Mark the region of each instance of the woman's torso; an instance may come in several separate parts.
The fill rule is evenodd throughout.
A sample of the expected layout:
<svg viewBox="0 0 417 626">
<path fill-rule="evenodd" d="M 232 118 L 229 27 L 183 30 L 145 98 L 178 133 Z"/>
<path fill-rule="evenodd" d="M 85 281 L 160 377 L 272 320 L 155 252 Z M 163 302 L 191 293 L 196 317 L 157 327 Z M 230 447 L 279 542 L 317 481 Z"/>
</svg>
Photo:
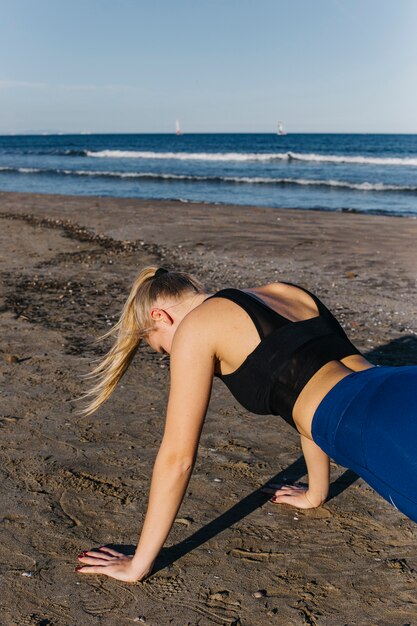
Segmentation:
<svg viewBox="0 0 417 626">
<path fill-rule="evenodd" d="M 222 297 L 213 297 L 209 301 L 217 320 L 221 320 L 218 333 L 216 374 L 221 376 L 229 387 L 231 382 L 235 383 L 241 371 L 253 357 L 262 353 L 264 340 L 254 322 L 242 306 L 227 298 L 227 293 Z M 264 286 L 248 289 L 243 292 L 247 298 L 257 298 L 265 305 L 287 321 L 292 335 L 302 333 L 306 326 L 317 327 L 323 324 L 323 317 L 328 313 L 332 322 L 331 315 L 320 302 L 307 292 L 297 286 L 284 283 L 274 283 Z M 316 409 L 324 397 L 337 382 L 352 372 L 373 366 L 359 354 L 351 354 L 345 358 L 329 360 L 317 370 L 302 388 L 292 408 L 292 417 L 299 432 L 311 438 L 311 422 Z M 243 391 L 246 395 L 251 391 L 247 389 Z M 293 324 L 298 322 L 307 322 L 304 324 Z"/>
</svg>

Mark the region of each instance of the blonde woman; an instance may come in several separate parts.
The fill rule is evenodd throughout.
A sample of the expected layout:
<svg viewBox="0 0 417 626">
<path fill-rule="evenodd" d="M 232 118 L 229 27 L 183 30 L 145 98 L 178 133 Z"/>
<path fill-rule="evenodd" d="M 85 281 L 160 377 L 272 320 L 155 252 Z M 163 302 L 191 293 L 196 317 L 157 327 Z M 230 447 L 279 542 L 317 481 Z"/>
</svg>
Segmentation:
<svg viewBox="0 0 417 626">
<path fill-rule="evenodd" d="M 306 509 L 320 506 L 327 498 L 329 486 L 329 457 L 358 473 L 385 498 L 417 522 L 417 467 L 415 450 L 417 442 L 417 367 L 373 367 L 352 344 L 335 318 L 316 296 L 301 287 L 287 283 L 273 283 L 244 290 L 225 289 L 211 295 L 189 274 L 148 266 L 136 279 L 118 322 L 110 332 L 116 339 L 113 347 L 95 370 L 96 384 L 89 394 L 91 400 L 85 413 L 94 412 L 108 399 L 144 340 L 155 350 L 170 355 L 170 390 L 164 433 L 153 471 L 147 512 L 137 548 L 134 556 L 126 556 L 105 546 L 79 555 L 79 573 L 102 574 L 127 582 L 140 581 L 148 575 L 173 525 L 193 469 L 214 376 L 221 378 L 239 402 L 252 413 L 280 415 L 299 432 L 308 472 L 308 489 L 289 485 L 271 489 L 273 502 Z"/>
</svg>

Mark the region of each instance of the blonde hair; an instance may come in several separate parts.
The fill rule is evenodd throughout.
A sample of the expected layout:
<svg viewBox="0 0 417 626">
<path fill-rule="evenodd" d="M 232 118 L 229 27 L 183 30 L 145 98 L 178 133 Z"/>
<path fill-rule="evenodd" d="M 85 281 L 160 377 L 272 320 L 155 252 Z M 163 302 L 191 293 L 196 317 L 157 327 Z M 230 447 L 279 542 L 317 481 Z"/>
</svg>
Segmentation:
<svg viewBox="0 0 417 626">
<path fill-rule="evenodd" d="M 111 395 L 133 359 L 140 345 L 141 340 L 147 336 L 154 326 L 149 314 L 152 306 L 159 296 L 177 298 L 188 290 L 201 294 L 205 291 L 201 283 L 187 273 L 149 266 L 143 269 L 135 279 L 118 321 L 109 331 L 99 338 L 99 341 L 115 335 L 115 343 L 102 360 L 87 377 L 95 380 L 96 384 L 82 397 L 92 399 L 82 411 L 83 414 L 88 415 L 96 411 Z"/>
</svg>

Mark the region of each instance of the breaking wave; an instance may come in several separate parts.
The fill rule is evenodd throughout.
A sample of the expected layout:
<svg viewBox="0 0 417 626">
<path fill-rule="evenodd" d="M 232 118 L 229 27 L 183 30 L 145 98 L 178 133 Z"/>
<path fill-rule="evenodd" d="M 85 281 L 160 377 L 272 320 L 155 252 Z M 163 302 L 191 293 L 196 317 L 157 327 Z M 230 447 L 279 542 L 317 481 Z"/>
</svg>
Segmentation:
<svg viewBox="0 0 417 626">
<path fill-rule="evenodd" d="M 372 165 L 403 166 L 417 167 L 417 157 L 378 157 L 359 155 L 341 155 L 291 152 L 273 153 L 242 153 L 238 152 L 222 153 L 204 153 L 139 151 L 124 150 L 103 150 L 101 151 L 83 151 L 85 156 L 99 158 L 125 158 L 171 160 L 212 161 L 257 161 L 265 162 L 277 160 L 292 161 L 301 161 L 323 163 Z"/>
</svg>

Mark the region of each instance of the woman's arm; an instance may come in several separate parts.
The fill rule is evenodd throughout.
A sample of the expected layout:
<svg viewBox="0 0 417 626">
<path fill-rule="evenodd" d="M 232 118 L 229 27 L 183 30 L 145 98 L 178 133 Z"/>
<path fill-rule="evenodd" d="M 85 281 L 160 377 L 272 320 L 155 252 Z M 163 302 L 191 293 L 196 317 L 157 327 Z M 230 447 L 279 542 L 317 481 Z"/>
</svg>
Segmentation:
<svg viewBox="0 0 417 626">
<path fill-rule="evenodd" d="M 271 485 L 263 491 L 273 493 L 272 502 L 279 504 L 288 504 L 297 508 L 314 508 L 319 506 L 324 503 L 328 495 L 330 480 L 330 462 L 329 458 L 320 448 L 315 442 L 301 434 L 301 444 L 307 468 L 308 476 L 308 488 L 303 487 L 296 485 Z"/>
<path fill-rule="evenodd" d="M 330 480 L 330 460 L 327 454 L 312 440 L 300 434 L 301 444 L 307 467 L 308 475 L 308 488 L 306 495 L 309 502 L 315 507 L 319 506 L 324 503 L 328 496 Z"/>
<path fill-rule="evenodd" d="M 88 566 L 78 570 L 82 573 L 95 573 L 104 574 L 127 582 L 143 579 L 151 570 L 154 562 L 170 531 L 184 496 L 194 465 L 200 436 L 210 396 L 213 378 L 215 355 L 210 346 L 208 335 L 195 320 L 186 318 L 182 323 L 175 335 L 171 353 L 171 383 L 164 434 L 154 467 L 152 477 L 148 507 L 142 531 L 134 557 L 125 557 L 119 553 L 105 548 L 85 554 L 79 560 Z"/>
<path fill-rule="evenodd" d="M 186 319 L 185 326 L 180 327 L 175 335 L 171 358 L 171 386 L 164 434 L 153 472 L 148 509 L 134 561 L 152 564 L 166 539 L 172 526 L 181 503 L 193 469 L 199 440 L 209 400 L 212 385 L 214 368 L 214 356 L 208 348 L 206 337 L 195 328 L 189 330 Z"/>
</svg>

